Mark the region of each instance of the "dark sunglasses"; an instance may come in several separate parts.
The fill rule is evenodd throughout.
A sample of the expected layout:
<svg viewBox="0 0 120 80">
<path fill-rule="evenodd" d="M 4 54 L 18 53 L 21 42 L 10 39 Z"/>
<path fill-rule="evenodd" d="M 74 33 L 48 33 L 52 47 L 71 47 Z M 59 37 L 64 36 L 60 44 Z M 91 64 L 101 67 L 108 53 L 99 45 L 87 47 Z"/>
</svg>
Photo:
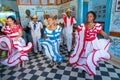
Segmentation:
<svg viewBox="0 0 120 80">
<path fill-rule="evenodd" d="M 31 18 L 34 19 L 39 19 L 37 18 Z"/>
</svg>

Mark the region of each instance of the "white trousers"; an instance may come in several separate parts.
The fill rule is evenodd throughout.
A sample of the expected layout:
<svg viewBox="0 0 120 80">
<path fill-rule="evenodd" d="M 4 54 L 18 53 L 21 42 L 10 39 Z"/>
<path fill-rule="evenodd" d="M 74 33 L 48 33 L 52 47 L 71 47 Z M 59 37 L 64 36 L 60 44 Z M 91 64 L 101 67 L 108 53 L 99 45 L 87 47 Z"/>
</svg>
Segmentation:
<svg viewBox="0 0 120 80">
<path fill-rule="evenodd" d="M 32 36 L 33 41 L 34 51 L 36 53 L 39 51 L 41 51 L 41 46 L 39 42 L 39 39 L 41 39 L 35 36 L 34 37 Z"/>
<path fill-rule="evenodd" d="M 69 52 L 71 51 L 72 47 L 72 33 L 66 33 L 65 36 L 65 40 L 66 38 L 65 43 L 67 44 L 67 48 Z"/>
</svg>

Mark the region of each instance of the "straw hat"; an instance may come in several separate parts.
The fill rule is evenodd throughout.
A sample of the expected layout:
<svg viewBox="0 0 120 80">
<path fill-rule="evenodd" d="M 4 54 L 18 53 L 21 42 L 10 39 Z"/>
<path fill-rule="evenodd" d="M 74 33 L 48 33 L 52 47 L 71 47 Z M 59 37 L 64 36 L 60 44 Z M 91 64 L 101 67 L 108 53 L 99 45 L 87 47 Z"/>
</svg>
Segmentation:
<svg viewBox="0 0 120 80">
<path fill-rule="evenodd" d="M 54 14 L 53 17 L 57 16 L 57 14 Z"/>
<path fill-rule="evenodd" d="M 67 9 L 66 12 L 67 13 L 68 12 L 72 12 L 72 10 L 71 9 Z"/>
<path fill-rule="evenodd" d="M 64 13 L 63 11 L 62 15 L 66 15 L 65 11 Z"/>
<path fill-rule="evenodd" d="M 50 15 L 47 13 L 43 14 L 46 15 Z"/>
<path fill-rule="evenodd" d="M 38 18 L 36 14 L 35 14 L 31 16 L 33 17 L 31 18 Z"/>
</svg>

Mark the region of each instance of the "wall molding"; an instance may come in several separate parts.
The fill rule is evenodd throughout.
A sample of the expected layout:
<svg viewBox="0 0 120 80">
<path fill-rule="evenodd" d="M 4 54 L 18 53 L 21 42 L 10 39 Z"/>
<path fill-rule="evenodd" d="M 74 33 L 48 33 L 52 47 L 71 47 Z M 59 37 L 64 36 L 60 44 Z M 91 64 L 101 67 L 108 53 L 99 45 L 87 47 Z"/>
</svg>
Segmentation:
<svg viewBox="0 0 120 80">
<path fill-rule="evenodd" d="M 110 35 L 111 36 L 120 37 L 120 32 L 112 32 L 111 30 Z"/>
</svg>

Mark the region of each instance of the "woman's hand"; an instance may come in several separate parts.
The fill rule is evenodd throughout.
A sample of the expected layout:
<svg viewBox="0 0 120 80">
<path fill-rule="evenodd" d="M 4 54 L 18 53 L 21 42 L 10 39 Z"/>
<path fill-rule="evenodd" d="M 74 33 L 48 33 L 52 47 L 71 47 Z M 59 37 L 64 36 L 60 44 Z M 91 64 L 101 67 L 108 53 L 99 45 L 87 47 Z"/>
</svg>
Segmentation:
<svg viewBox="0 0 120 80">
<path fill-rule="evenodd" d="M 102 34 L 100 35 L 102 35 L 108 39 L 111 41 L 109 42 L 113 42 L 113 41 L 102 29 L 100 33 Z"/>
<path fill-rule="evenodd" d="M 112 42 L 114 41 L 110 38 L 109 37 L 110 42 Z"/>
</svg>

